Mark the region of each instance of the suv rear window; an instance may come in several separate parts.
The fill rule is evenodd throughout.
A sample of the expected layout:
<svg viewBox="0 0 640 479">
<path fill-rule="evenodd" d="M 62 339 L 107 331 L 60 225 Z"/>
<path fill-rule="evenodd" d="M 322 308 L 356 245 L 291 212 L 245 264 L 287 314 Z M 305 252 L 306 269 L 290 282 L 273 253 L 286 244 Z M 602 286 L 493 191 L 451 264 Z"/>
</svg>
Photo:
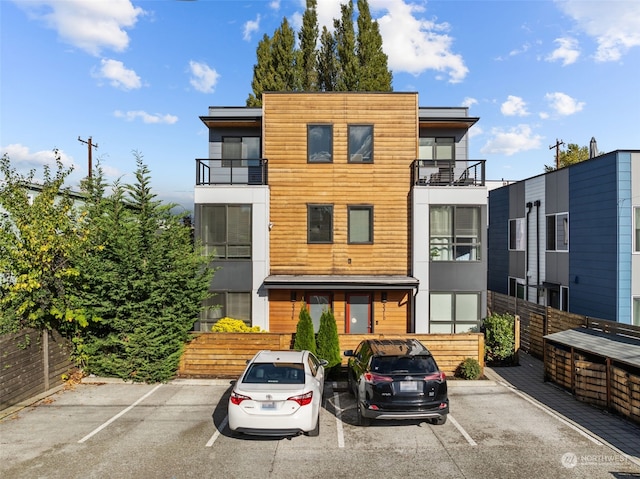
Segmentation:
<svg viewBox="0 0 640 479">
<path fill-rule="evenodd" d="M 377 356 L 372 359 L 371 366 L 372 371 L 382 374 L 412 374 L 433 373 L 438 371 L 436 364 L 432 356 Z"/>
</svg>

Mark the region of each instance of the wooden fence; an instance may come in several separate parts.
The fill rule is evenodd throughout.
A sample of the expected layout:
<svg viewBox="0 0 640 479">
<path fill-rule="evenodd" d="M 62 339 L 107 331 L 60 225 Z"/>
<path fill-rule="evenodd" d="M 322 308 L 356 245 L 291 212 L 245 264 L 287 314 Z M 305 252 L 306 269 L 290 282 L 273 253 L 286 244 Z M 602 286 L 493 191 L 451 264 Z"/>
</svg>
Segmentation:
<svg viewBox="0 0 640 479">
<path fill-rule="evenodd" d="M 259 333 L 195 333 L 181 358 L 178 377 L 201 378 L 236 378 L 242 373 L 247 361 L 257 352 L 264 349 L 291 349 L 293 342 L 293 334 Z M 484 335 L 476 333 L 468 334 L 443 334 L 421 335 L 417 334 L 397 335 L 353 335 L 345 334 L 339 335 L 340 347 L 341 351 L 356 348 L 360 341 L 366 338 L 386 339 L 411 337 L 421 340 L 432 352 L 440 368 L 448 375 L 453 375 L 459 364 L 467 357 L 475 358 L 484 368 Z M 347 358 L 343 356 L 343 365 L 346 365 Z"/>
<path fill-rule="evenodd" d="M 73 364 L 70 358 L 71 350 L 71 344 L 54 331 L 49 333 L 33 330 L 25 330 L 18 333 L 0 336 L 0 410 L 6 408 L 58 386 L 63 383 L 62 375 L 72 369 Z"/>
</svg>

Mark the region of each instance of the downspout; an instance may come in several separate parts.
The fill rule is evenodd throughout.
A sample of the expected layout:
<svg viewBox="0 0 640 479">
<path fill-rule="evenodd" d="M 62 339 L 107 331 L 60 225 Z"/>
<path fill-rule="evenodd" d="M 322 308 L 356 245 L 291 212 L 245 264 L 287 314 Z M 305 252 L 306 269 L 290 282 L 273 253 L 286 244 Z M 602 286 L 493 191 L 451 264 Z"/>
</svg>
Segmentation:
<svg viewBox="0 0 640 479">
<path fill-rule="evenodd" d="M 540 290 L 540 224 L 539 217 L 541 201 L 537 200 L 533 203 L 536 207 L 536 268 L 536 304 L 540 303 L 539 302 Z"/>
<path fill-rule="evenodd" d="M 525 260 L 525 300 L 529 302 L 529 239 L 529 216 L 531 212 L 533 205 L 531 202 L 527 202 L 526 205 L 527 210 L 526 217 L 526 237 Z"/>
</svg>

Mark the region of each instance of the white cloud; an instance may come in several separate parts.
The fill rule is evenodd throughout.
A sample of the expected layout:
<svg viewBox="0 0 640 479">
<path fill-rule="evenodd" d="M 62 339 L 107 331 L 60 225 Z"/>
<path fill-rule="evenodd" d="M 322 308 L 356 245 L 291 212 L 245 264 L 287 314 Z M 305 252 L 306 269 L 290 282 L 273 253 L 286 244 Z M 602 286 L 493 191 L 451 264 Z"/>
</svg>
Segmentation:
<svg viewBox="0 0 640 479">
<path fill-rule="evenodd" d="M 566 116 L 574 114 L 582 110 L 585 105 L 585 102 L 580 102 L 564 93 L 558 92 L 547 93 L 544 98 L 549 102 L 549 106 L 559 115 Z"/>
<path fill-rule="evenodd" d="M 554 41 L 558 46 L 555 50 L 546 57 L 546 60 L 551 62 L 560 60 L 564 66 L 575 63 L 580 55 L 580 51 L 578 47 L 578 42 L 575 38 L 568 37 L 554 39 Z"/>
<path fill-rule="evenodd" d="M 189 65 L 192 76 L 189 83 L 198 91 L 204 93 L 212 93 L 214 90 L 220 76 L 217 71 L 211 68 L 205 63 L 193 61 L 190 61 Z"/>
<path fill-rule="evenodd" d="M 578 27 L 597 42 L 598 47 L 594 55 L 595 60 L 600 62 L 611 61 L 618 61 L 630 48 L 640 46 L 640 1 L 597 1 L 569 0 L 556 3 L 561 10 L 572 18 L 577 23 Z"/>
<path fill-rule="evenodd" d="M 150 124 L 175 124 L 178 120 L 178 116 L 167 114 L 151 114 L 141 110 L 123 112 L 119 110 L 116 110 L 113 115 L 118 118 L 122 118 L 128 121 L 133 121 L 138 118 L 142 119 L 143 123 Z"/>
<path fill-rule="evenodd" d="M 520 97 L 509 95 L 507 99 L 501 106 L 501 113 L 506 116 L 525 116 L 529 115 L 526 106 L 526 102 Z"/>
<path fill-rule="evenodd" d="M 96 56 L 104 49 L 123 51 L 127 48 L 130 40 L 126 30 L 132 28 L 140 17 L 146 13 L 141 7 L 134 7 L 129 0 L 64 0 L 16 0 L 17 4 L 25 10 L 31 18 L 44 22 L 46 26 L 56 31 L 61 40 Z"/>
<path fill-rule="evenodd" d="M 387 13 L 377 19 L 383 39 L 383 48 L 389 59 L 389 68 L 395 72 L 407 72 L 416 76 L 427 70 L 433 70 L 447 74 L 450 83 L 459 83 L 466 77 L 468 70 L 461 55 L 453 53 L 451 49 L 454 39 L 445 32 L 449 31 L 449 24 L 418 18 L 418 14 L 425 10 L 420 6 L 406 3 L 402 0 L 371 0 L 371 9 L 385 9 Z"/>
<path fill-rule="evenodd" d="M 493 128 L 491 131 L 491 137 L 481 149 L 481 153 L 486 154 L 502 154 L 508 156 L 525 151 L 539 148 L 541 143 L 542 137 L 534 133 L 529 125 L 522 124 L 507 130 L 499 128 Z"/>
<path fill-rule="evenodd" d="M 134 70 L 127 69 L 122 62 L 110 59 L 101 59 L 101 67 L 99 71 L 94 71 L 93 76 L 97 78 L 102 78 L 108 80 L 111 86 L 127 91 L 135 89 L 139 89 L 142 85 L 140 77 L 136 74 Z"/>
<path fill-rule="evenodd" d="M 470 97 L 465 97 L 463 101 L 462 102 L 461 106 L 466 107 L 470 107 L 476 104 L 478 104 L 478 100 L 474 98 Z"/>
<path fill-rule="evenodd" d="M 53 150 L 44 150 L 33 152 L 27 146 L 20 144 L 10 144 L 0 148 L 0 155 L 7 154 L 13 166 L 19 171 L 26 172 L 31 169 L 40 168 L 45 165 L 52 167 L 55 163 L 55 154 Z M 73 159 L 62 150 L 58 150 L 62 164 L 66 167 L 76 167 Z"/>
<path fill-rule="evenodd" d="M 258 13 L 256 20 L 250 20 L 245 23 L 243 27 L 243 39 L 246 41 L 250 41 L 253 33 L 259 30 L 260 26 L 260 21 L 261 17 Z"/>
</svg>

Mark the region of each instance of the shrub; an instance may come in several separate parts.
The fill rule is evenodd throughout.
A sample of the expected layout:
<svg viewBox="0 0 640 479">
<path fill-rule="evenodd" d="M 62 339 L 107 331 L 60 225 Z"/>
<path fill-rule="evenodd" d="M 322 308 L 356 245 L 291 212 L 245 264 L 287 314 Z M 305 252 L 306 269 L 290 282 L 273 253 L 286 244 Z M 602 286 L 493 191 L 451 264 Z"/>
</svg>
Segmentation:
<svg viewBox="0 0 640 479">
<path fill-rule="evenodd" d="M 478 361 L 474 358 L 465 358 L 456 369 L 455 376 L 467 380 L 476 380 L 481 376 L 482 372 L 481 367 Z"/>
<path fill-rule="evenodd" d="M 308 350 L 316 354 L 316 342 L 313 324 L 311 317 L 305 303 L 303 303 L 299 314 L 299 319 L 297 324 L 293 349 L 296 350 Z"/>
<path fill-rule="evenodd" d="M 339 340 L 336 322 L 333 312 L 329 309 L 325 309 L 322 313 L 320 320 L 319 330 L 317 336 L 317 355 L 319 359 L 324 359 L 328 361 L 327 368 L 331 368 L 341 364 L 341 356 Z"/>
<path fill-rule="evenodd" d="M 495 313 L 485 319 L 484 323 L 485 335 L 485 358 L 487 362 L 494 363 L 507 362 L 513 360 L 515 349 L 515 336 L 514 331 L 515 317 L 507 313 L 502 315 Z"/>
<path fill-rule="evenodd" d="M 259 326 L 255 326 L 251 327 L 246 325 L 244 321 L 227 317 L 224 317 L 219 320 L 212 326 L 211 331 L 214 332 L 263 332 Z"/>
</svg>

